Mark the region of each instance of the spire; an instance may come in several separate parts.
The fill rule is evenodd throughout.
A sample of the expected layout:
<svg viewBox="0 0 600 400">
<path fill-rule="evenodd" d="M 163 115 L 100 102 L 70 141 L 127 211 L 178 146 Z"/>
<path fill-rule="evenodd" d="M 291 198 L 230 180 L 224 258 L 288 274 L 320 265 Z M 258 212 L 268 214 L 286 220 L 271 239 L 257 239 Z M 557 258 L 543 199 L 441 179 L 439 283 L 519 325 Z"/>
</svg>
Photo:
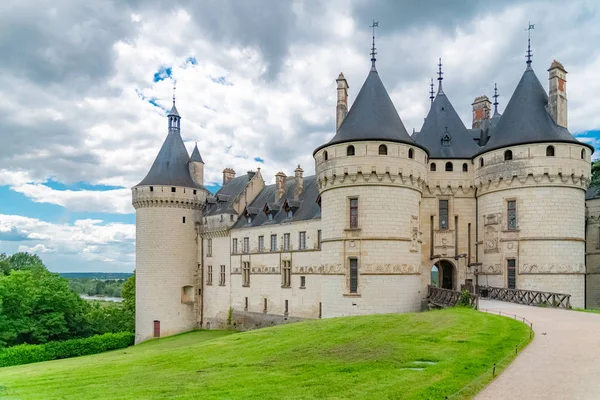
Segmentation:
<svg viewBox="0 0 600 400">
<path fill-rule="evenodd" d="M 493 94 L 494 101 L 493 106 L 494 104 L 494 115 L 498 114 L 498 102 L 497 100 L 499 96 L 497 90 L 497 85 L 495 82 L 494 91 L 494 96 Z"/>
<path fill-rule="evenodd" d="M 376 53 L 377 55 L 375 44 L 375 27 L 378 27 L 378 21 L 373 20 L 372 25 L 369 27 L 373 29 L 371 56 L 371 61 L 372 63 L 371 70 L 374 71 L 376 70 L 375 61 L 376 63 Z"/>
<path fill-rule="evenodd" d="M 442 81 L 443 79 L 442 74 L 443 76 L 442 67 L 441 57 L 439 58 L 438 69 L 438 94 L 441 93 L 443 94 Z"/>
<path fill-rule="evenodd" d="M 201 156 L 196 142 L 192 153 L 190 157 L 190 161 L 193 162 L 197 162 L 204 163 Z"/>
<path fill-rule="evenodd" d="M 531 24 L 529 21 L 528 26 L 528 28 L 526 29 L 528 32 L 528 47 L 526 55 L 527 60 L 526 63 L 529 69 L 531 66 L 532 59 L 531 61 L 532 55 L 530 41 L 530 36 L 531 30 L 535 29 L 535 24 Z"/>
<path fill-rule="evenodd" d="M 434 98 L 434 87 L 433 78 L 431 79 L 430 88 L 430 93 L 429 91 L 430 96 L 430 100 L 433 104 Z"/>
<path fill-rule="evenodd" d="M 179 132 L 180 128 L 180 119 L 181 119 L 176 107 L 175 102 L 176 98 L 175 97 L 175 91 L 176 87 L 174 82 L 173 89 L 173 104 L 171 109 L 168 114 L 169 128 L 170 132 L 174 131 Z"/>
</svg>

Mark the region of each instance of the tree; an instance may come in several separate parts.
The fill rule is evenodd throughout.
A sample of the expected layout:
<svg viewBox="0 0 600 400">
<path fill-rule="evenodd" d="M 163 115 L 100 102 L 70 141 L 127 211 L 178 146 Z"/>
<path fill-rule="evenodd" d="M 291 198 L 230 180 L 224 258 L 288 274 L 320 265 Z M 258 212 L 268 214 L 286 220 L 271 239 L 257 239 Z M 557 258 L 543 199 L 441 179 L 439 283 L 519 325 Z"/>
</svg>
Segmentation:
<svg viewBox="0 0 600 400">
<path fill-rule="evenodd" d="M 600 187 L 600 160 L 592 162 L 591 172 L 592 172 L 590 187 Z"/>
<path fill-rule="evenodd" d="M 121 296 L 123 297 L 123 302 L 125 309 L 135 315 L 135 306 L 136 284 L 136 273 L 134 269 L 133 275 L 125 281 L 125 283 L 121 292 Z"/>
</svg>

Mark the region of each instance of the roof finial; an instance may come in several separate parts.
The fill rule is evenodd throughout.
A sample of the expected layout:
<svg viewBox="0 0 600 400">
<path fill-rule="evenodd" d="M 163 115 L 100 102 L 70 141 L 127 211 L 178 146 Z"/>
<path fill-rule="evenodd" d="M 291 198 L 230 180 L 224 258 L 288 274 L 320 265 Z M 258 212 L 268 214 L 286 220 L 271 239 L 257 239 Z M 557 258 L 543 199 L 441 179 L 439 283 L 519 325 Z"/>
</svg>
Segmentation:
<svg viewBox="0 0 600 400">
<path fill-rule="evenodd" d="M 443 65 L 441 61 L 441 57 L 439 58 L 438 69 L 438 93 L 443 93 L 442 84 L 443 77 L 441 76 L 443 75 L 442 68 Z"/>
<path fill-rule="evenodd" d="M 528 24 L 528 28 L 526 29 L 528 32 L 528 49 L 526 55 L 527 60 L 526 63 L 530 67 L 532 55 L 530 43 L 530 36 L 531 30 L 535 29 L 535 24 L 531 24 L 529 20 Z"/>
<path fill-rule="evenodd" d="M 434 99 L 434 87 L 433 78 L 431 79 L 430 88 L 430 99 L 432 103 Z"/>
<path fill-rule="evenodd" d="M 494 113 L 497 114 L 498 112 L 498 102 L 497 100 L 499 96 L 497 92 L 497 86 L 496 82 L 494 88 L 494 92 L 493 99 L 494 97 L 494 102 L 493 104 L 495 109 Z"/>
<path fill-rule="evenodd" d="M 173 85 L 173 106 L 175 106 L 176 97 L 175 95 L 176 87 L 176 83 L 174 80 Z"/>
<path fill-rule="evenodd" d="M 371 58 L 372 66 L 371 70 L 375 70 L 376 54 L 377 54 L 375 46 L 375 27 L 378 27 L 378 21 L 373 20 L 371 27 L 373 31 L 373 37 L 372 35 L 373 41 L 372 40 Z"/>
</svg>

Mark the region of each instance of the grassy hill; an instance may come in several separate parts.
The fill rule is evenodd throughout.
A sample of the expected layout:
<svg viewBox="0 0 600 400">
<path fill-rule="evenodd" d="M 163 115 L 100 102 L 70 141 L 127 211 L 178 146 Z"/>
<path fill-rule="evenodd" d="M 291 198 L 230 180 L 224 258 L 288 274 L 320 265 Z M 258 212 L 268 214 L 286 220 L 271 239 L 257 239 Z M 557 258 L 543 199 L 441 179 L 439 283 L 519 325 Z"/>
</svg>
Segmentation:
<svg viewBox="0 0 600 400">
<path fill-rule="evenodd" d="M 363 316 L 310 321 L 240 333 L 225 331 L 198 331 L 144 343 L 127 349 L 89 356 L 0 369 L 0 398 L 7 399 L 261 399 L 359 398 L 380 399 L 444 399 L 486 371 L 496 362 L 514 351 L 516 345 L 529 337 L 527 326 L 517 321 L 467 309 L 448 309 L 415 314 Z M 491 379 L 487 372 L 479 385 L 461 394 L 467 398 Z"/>
</svg>

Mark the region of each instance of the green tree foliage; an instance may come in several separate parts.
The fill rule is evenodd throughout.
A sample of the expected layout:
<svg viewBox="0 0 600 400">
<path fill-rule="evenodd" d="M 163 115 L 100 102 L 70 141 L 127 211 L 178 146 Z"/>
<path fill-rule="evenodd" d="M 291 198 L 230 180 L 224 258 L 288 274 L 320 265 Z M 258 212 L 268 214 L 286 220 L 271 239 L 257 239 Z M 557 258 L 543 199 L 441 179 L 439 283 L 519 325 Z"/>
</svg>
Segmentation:
<svg viewBox="0 0 600 400">
<path fill-rule="evenodd" d="M 595 161 L 593 162 L 592 163 L 592 168 L 591 166 L 592 176 L 590 186 L 595 187 L 600 187 L 600 161 Z"/>
<path fill-rule="evenodd" d="M 103 280 L 87 278 L 69 278 L 69 288 L 77 293 L 84 294 L 91 296 L 121 297 L 121 293 L 125 280 L 123 279 L 107 280 Z"/>
<path fill-rule="evenodd" d="M 136 274 L 134 270 L 133 275 L 125 281 L 121 294 L 123 298 L 123 304 L 127 310 L 135 316 L 135 306 L 136 284 Z"/>
<path fill-rule="evenodd" d="M 96 334 L 124 332 L 125 331 L 134 332 L 135 328 L 135 315 L 128 310 L 124 303 L 114 302 L 92 301 L 86 317 L 90 327 L 91 333 Z"/>
</svg>

